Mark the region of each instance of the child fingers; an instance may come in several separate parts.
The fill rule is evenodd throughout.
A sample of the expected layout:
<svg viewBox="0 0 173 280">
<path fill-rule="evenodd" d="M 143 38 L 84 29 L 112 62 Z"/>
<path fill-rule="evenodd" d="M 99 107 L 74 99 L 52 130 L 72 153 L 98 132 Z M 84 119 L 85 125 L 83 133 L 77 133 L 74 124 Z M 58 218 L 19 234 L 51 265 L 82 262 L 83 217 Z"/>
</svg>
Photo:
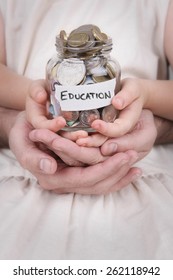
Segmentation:
<svg viewBox="0 0 173 280">
<path fill-rule="evenodd" d="M 76 141 L 77 139 L 87 137 L 88 135 L 88 133 L 87 132 L 83 130 L 78 130 L 80 131 L 69 132 L 71 131 L 67 132 L 69 131 L 61 131 L 59 134 L 63 137 L 72 141 Z"/>
<path fill-rule="evenodd" d="M 41 115 L 39 116 L 35 119 L 31 121 L 35 129 L 36 128 L 48 129 L 54 132 L 57 132 L 65 126 L 65 121 L 62 117 L 58 117 L 54 119 L 48 120 L 45 116 Z"/>
<path fill-rule="evenodd" d="M 137 122 L 140 116 L 142 108 L 138 101 L 137 99 L 137 101 L 130 105 L 120 112 L 119 117 L 113 122 L 115 123 L 107 123 L 101 120 L 95 120 L 92 124 L 92 128 L 93 128 L 98 132 L 108 137 L 119 137 L 127 133 L 133 129 Z"/>
<path fill-rule="evenodd" d="M 41 80 L 33 82 L 29 90 L 29 94 L 30 98 L 31 98 L 35 101 L 42 104 L 46 102 L 48 97 L 48 92 L 47 94 L 45 82 L 44 80 Z"/>
<path fill-rule="evenodd" d="M 45 105 L 41 104 L 39 104 L 30 98 L 28 98 L 26 104 L 26 112 L 27 120 L 31 123 L 34 128 L 46 128 L 51 130 L 52 131 L 56 132 L 65 126 L 66 123 L 64 118 L 63 117 L 59 117 L 52 119 L 48 119 L 48 113 Z"/>
<path fill-rule="evenodd" d="M 105 157 L 101 154 L 99 149 L 95 148 L 91 148 L 89 149 L 84 147 L 80 147 L 75 143 L 54 133 L 49 130 L 45 129 L 38 129 L 31 131 L 30 136 L 31 141 L 44 143 L 48 148 L 52 150 L 60 157 L 63 155 L 63 158 L 67 157 L 77 161 L 85 164 L 92 165 L 96 164 L 96 163 L 104 161 L 106 157 Z"/>
<path fill-rule="evenodd" d="M 114 192 L 121 189 L 131 183 L 134 182 L 142 176 L 142 172 L 140 168 L 134 167 L 132 167 L 123 178 L 123 175 L 122 178 L 118 181 L 116 185 L 112 185 L 114 186 L 108 191 L 113 192 Z"/>
<path fill-rule="evenodd" d="M 76 143 L 80 146 L 89 147 L 100 147 L 107 139 L 107 137 L 101 134 L 95 133 L 97 134 L 94 134 L 84 138 L 81 138 L 77 139 Z"/>
<path fill-rule="evenodd" d="M 137 83 L 135 79 L 124 79 L 122 82 L 122 89 L 113 97 L 112 102 L 112 103 L 116 109 L 122 110 L 123 109 L 129 105 L 133 102 L 138 98 L 139 98 L 139 93 L 137 87 Z"/>
</svg>

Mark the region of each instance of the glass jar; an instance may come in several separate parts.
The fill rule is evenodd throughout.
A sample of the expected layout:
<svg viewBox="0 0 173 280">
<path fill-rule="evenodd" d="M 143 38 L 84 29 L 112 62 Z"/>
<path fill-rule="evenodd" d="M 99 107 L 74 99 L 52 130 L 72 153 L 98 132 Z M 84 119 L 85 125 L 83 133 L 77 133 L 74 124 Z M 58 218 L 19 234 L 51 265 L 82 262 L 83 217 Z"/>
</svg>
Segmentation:
<svg viewBox="0 0 173 280">
<path fill-rule="evenodd" d="M 84 130 L 90 132 L 95 131 L 91 128 L 91 124 L 95 119 L 100 119 L 107 122 L 113 122 L 117 118 L 118 112 L 111 104 L 112 97 L 120 90 L 120 73 L 121 73 L 119 64 L 116 60 L 111 58 L 110 53 L 112 49 L 112 40 L 96 26 L 91 24 L 83 25 L 72 31 L 68 36 L 63 29 L 56 38 L 56 45 L 57 53 L 48 61 L 46 69 L 46 78 L 49 84 L 50 92 L 50 106 L 49 110 L 52 117 L 63 116 L 66 121 L 66 126 L 62 129 L 67 131 Z"/>
</svg>

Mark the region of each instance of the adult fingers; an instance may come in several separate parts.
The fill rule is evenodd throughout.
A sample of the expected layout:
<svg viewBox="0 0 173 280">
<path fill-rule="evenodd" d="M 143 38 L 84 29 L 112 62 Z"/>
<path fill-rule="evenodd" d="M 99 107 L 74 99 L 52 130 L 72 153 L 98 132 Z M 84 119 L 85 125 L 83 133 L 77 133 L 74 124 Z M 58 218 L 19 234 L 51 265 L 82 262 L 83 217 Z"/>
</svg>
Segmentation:
<svg viewBox="0 0 173 280">
<path fill-rule="evenodd" d="M 95 133 L 88 136 L 89 137 L 81 138 L 77 139 L 76 142 L 79 146 L 90 147 L 100 147 L 107 139 L 107 137 L 101 134 Z"/>
<path fill-rule="evenodd" d="M 136 167 L 133 167 L 129 169 L 126 175 L 121 177 L 119 181 L 109 189 L 109 192 L 114 192 L 119 190 L 131 183 L 132 183 L 141 177 L 142 173 L 141 169 Z"/>
<path fill-rule="evenodd" d="M 141 174 L 141 172 L 139 169 L 130 167 L 133 162 L 135 161 L 136 155 L 136 154 L 131 151 L 129 151 L 129 161 L 124 160 L 118 164 L 116 163 L 113 167 L 114 171 L 107 174 L 109 176 L 103 176 L 100 178 L 99 174 L 97 180 L 92 180 L 92 184 L 91 182 L 87 184 L 83 184 L 83 180 L 81 186 L 80 184 L 76 187 L 72 186 L 71 188 L 67 187 L 65 188 L 55 189 L 55 192 L 60 193 L 64 193 L 73 192 L 75 193 L 88 195 L 95 194 L 106 194 L 113 191 L 116 191 L 121 188 L 129 184 L 135 176 L 135 178 Z M 113 160 L 113 166 L 114 164 L 115 163 Z"/>
<path fill-rule="evenodd" d="M 140 154 L 140 158 L 142 158 L 145 154 L 149 152 L 153 145 L 157 135 L 156 128 L 154 123 L 154 119 L 152 113 L 148 110 L 143 110 L 143 111 L 140 117 L 139 121 L 133 131 L 123 136 L 118 138 L 114 138 L 110 139 L 106 142 L 105 142 L 101 148 L 101 152 L 105 155 L 109 156 L 115 153 L 116 152 L 122 152 L 131 149 L 136 151 Z"/>
<path fill-rule="evenodd" d="M 75 141 L 78 139 L 83 138 L 88 136 L 88 135 L 87 131 L 82 130 L 74 131 L 75 132 L 67 131 L 63 131 L 63 130 L 59 132 L 59 136 L 60 134 L 61 136 L 70 140 Z"/>
<path fill-rule="evenodd" d="M 58 189 L 67 189 L 69 190 L 75 188 L 84 188 L 82 189 L 88 188 L 97 184 L 103 184 L 105 180 L 109 180 L 113 175 L 117 181 L 116 176 L 117 172 L 124 166 L 129 167 L 132 161 L 136 160 L 136 154 L 132 151 L 129 153 L 119 153 L 109 158 L 105 161 L 101 163 L 95 164 L 94 166 L 80 167 L 67 167 L 63 168 L 61 167 L 57 170 L 56 175 L 48 176 L 43 180 L 40 177 L 40 183 L 44 188 L 53 190 Z"/>
<path fill-rule="evenodd" d="M 82 163 L 74 157 L 70 156 L 67 151 L 69 148 L 73 149 L 72 142 L 73 144 L 73 142 L 63 138 L 57 134 L 47 129 L 40 129 L 31 131 L 29 136 L 32 141 L 35 142 L 43 143 L 49 150 L 54 152 L 55 154 L 61 158 L 63 162 L 70 166 L 81 166 L 84 164 Z M 56 141 L 58 141 L 58 147 L 56 147 Z M 54 144 L 55 141 L 55 146 Z"/>
<path fill-rule="evenodd" d="M 93 165 L 99 162 L 104 161 L 107 157 L 103 156 L 98 148 L 94 148 L 82 147 L 78 146 L 77 144 L 70 140 L 62 137 L 48 130 L 44 129 L 40 129 L 38 130 L 33 130 L 30 134 L 30 139 L 33 141 L 41 142 L 43 143 L 52 150 L 60 157 L 61 157 L 63 161 L 63 157 L 69 158 L 70 161 L 73 160 L 73 162 L 76 161 L 76 163 L 82 163 L 90 165 Z M 69 163 L 69 165 L 73 165 L 70 162 Z"/>
<path fill-rule="evenodd" d="M 29 138 L 29 133 L 32 128 L 31 127 L 26 121 L 24 112 L 23 112 L 18 115 L 16 122 L 11 130 L 9 137 L 9 144 L 11 149 L 15 155 L 17 159 L 22 166 L 23 167 L 27 169 L 33 173 L 39 173 L 54 174 L 57 168 L 57 164 L 54 158 L 53 158 L 48 154 L 39 149 Z"/>
</svg>

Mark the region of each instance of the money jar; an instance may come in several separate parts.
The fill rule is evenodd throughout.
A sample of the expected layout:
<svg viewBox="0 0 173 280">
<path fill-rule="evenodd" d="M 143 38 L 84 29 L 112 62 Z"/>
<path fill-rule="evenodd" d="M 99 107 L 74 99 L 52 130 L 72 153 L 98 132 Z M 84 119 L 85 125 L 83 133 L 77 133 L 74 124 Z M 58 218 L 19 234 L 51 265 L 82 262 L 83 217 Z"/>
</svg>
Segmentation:
<svg viewBox="0 0 173 280">
<path fill-rule="evenodd" d="M 85 130 L 89 132 L 94 131 L 91 126 L 92 122 L 97 119 L 100 119 L 106 122 L 114 122 L 117 117 L 118 113 L 111 103 L 112 98 L 116 94 L 120 87 L 120 67 L 118 62 L 114 59 L 112 59 L 110 54 L 113 46 L 112 39 L 106 34 L 102 32 L 98 26 L 92 24 L 88 24 L 79 27 L 67 34 L 65 30 L 61 30 L 59 34 L 56 37 L 56 53 L 48 62 L 46 68 L 46 78 L 48 82 L 50 90 L 50 101 L 49 112 L 51 117 L 63 116 L 66 121 L 66 126 L 62 129 L 68 131 Z"/>
</svg>

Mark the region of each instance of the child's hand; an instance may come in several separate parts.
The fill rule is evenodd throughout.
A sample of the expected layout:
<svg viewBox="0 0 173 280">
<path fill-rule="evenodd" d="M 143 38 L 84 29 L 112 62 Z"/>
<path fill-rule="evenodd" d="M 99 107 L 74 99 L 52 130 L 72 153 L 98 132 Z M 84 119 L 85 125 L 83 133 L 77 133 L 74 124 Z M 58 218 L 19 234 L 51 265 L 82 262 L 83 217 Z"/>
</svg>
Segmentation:
<svg viewBox="0 0 173 280">
<path fill-rule="evenodd" d="M 56 132 L 65 126 L 66 123 L 64 118 L 60 117 L 59 117 L 52 119 L 49 118 L 49 111 L 48 106 L 49 104 L 48 91 L 45 80 L 37 80 L 32 83 L 29 89 L 29 92 L 26 101 L 26 114 L 28 122 L 31 123 L 34 128 L 46 128 L 52 131 Z"/>
<path fill-rule="evenodd" d="M 109 138 L 105 136 L 98 133 L 89 133 L 83 130 L 79 130 L 79 131 L 72 132 L 62 131 L 58 133 L 63 137 L 73 141 L 80 146 L 87 147 L 99 147 Z"/>
<path fill-rule="evenodd" d="M 91 127 L 96 130 L 100 134 L 95 134 L 88 137 L 84 139 L 78 140 L 78 144 L 89 146 L 98 146 L 102 143 L 109 137 L 118 137 L 122 136 L 131 131 L 135 126 L 138 121 L 142 111 L 142 109 L 147 97 L 147 89 L 144 80 L 138 79 L 134 79 L 126 79 L 122 80 L 122 89 L 113 97 L 112 102 L 113 106 L 119 111 L 119 115 L 117 119 L 112 123 L 108 123 L 101 120 L 96 120 L 92 122 Z"/>
<path fill-rule="evenodd" d="M 32 83 L 29 89 L 29 91 L 26 102 L 26 114 L 28 122 L 31 123 L 34 128 L 45 128 L 55 132 L 59 131 L 59 132 L 60 135 L 77 143 L 82 146 L 88 146 L 97 147 L 104 143 L 106 141 L 107 137 L 97 134 L 97 138 L 95 134 L 91 136 L 91 140 L 87 132 L 82 130 L 73 132 L 60 131 L 59 130 L 65 126 L 66 122 L 64 118 L 59 116 L 53 119 L 50 119 L 49 114 L 49 108 L 48 110 L 49 104 L 49 91 L 47 88 L 46 81 L 44 80 L 37 80 Z M 83 144 L 82 140 L 84 139 L 89 139 L 89 144 Z M 104 141 L 101 139 L 105 139 Z"/>
<path fill-rule="evenodd" d="M 109 137 L 118 137 L 123 135 L 129 132 L 133 129 L 140 117 L 144 103 L 144 99 L 143 90 L 144 92 L 143 84 L 142 80 L 138 79 L 134 79 L 130 78 L 132 79 L 126 79 L 122 80 L 121 89 L 113 98 L 112 101 L 113 106 L 120 112 L 118 118 L 113 122 L 115 123 L 107 123 L 100 120 L 97 120 L 92 123 L 92 127 L 102 134 Z"/>
<path fill-rule="evenodd" d="M 91 125 L 92 128 L 95 129 L 97 133 L 93 133 L 87 136 L 80 137 L 80 135 L 75 139 L 77 144 L 82 146 L 93 147 L 98 147 L 103 145 L 105 141 L 109 138 L 116 137 L 120 137 L 132 131 L 139 119 L 142 111 L 143 106 L 146 101 L 147 95 L 147 89 L 145 85 L 145 80 L 129 78 L 122 80 L 122 89 L 115 96 L 112 101 L 113 106 L 120 112 L 118 118 L 112 123 L 108 123 L 101 120 L 95 120 Z"/>
<path fill-rule="evenodd" d="M 123 80 L 122 81 L 121 86 L 121 90 L 113 97 L 112 102 L 113 106 L 120 111 L 119 117 L 115 120 L 114 124 L 111 125 L 109 132 L 111 132 L 108 136 L 110 136 L 117 137 L 122 136 L 131 131 L 132 131 L 139 119 L 143 108 L 145 104 L 148 97 L 147 85 L 144 80 L 136 78 L 127 78 Z M 112 131 L 111 130 L 112 127 Z"/>
<path fill-rule="evenodd" d="M 144 82 L 144 80 L 138 79 L 129 79 L 125 78 L 127 79 L 122 80 L 122 89 L 115 96 L 112 101 L 113 106 L 120 111 L 119 116 L 113 123 L 108 123 L 101 120 L 95 120 L 90 126 L 97 131 L 88 135 L 87 131 L 65 132 L 61 131 L 61 135 L 76 142 L 79 146 L 94 147 L 98 147 L 104 144 L 107 139 L 111 137 L 119 137 L 131 131 L 135 126 L 139 118 L 144 104 L 146 100 L 147 92 Z M 48 92 L 45 80 L 37 80 L 30 85 L 29 93 L 27 98 L 26 107 L 27 118 L 30 123 L 36 128 L 46 128 L 52 131 L 56 132 L 65 126 L 66 123 L 64 118 L 60 117 L 53 119 L 49 119 L 48 103 Z"/>
</svg>

